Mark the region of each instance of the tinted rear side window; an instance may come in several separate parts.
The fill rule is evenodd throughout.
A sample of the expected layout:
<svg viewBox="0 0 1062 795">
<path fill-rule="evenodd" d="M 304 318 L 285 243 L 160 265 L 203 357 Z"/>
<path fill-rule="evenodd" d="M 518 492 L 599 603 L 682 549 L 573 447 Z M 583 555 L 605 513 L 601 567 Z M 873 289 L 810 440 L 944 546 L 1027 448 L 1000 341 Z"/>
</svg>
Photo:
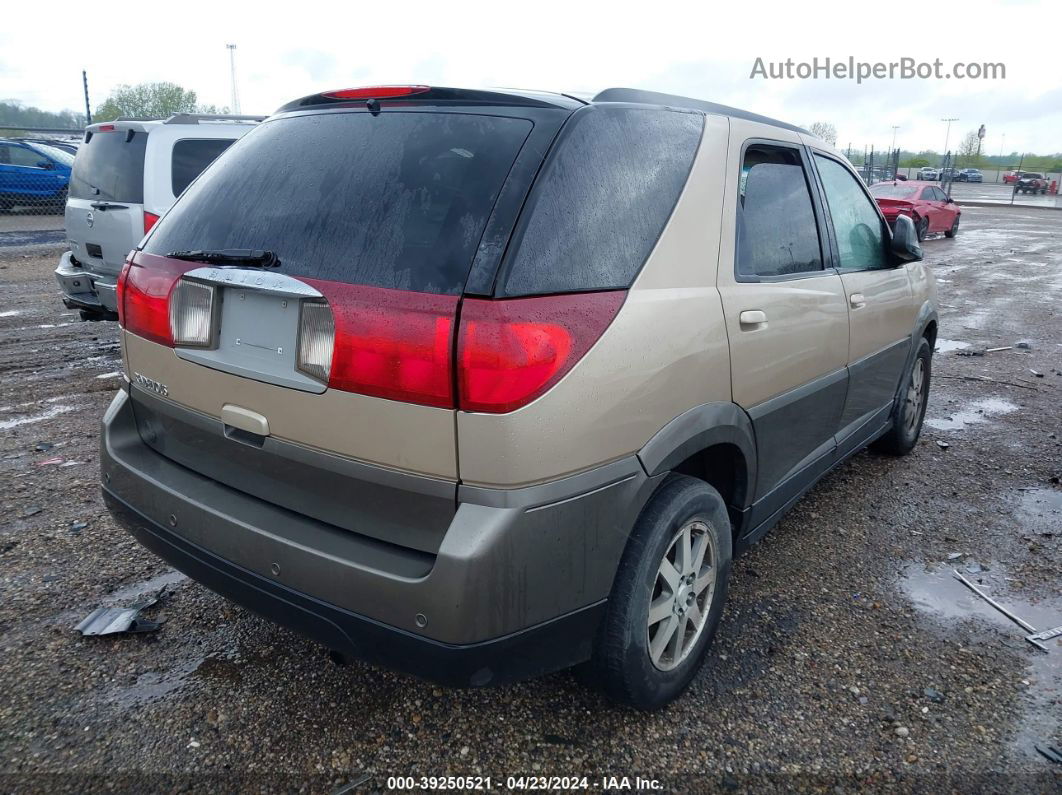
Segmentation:
<svg viewBox="0 0 1062 795">
<path fill-rule="evenodd" d="M 112 132 L 96 132 L 80 147 L 74 162 L 69 189 L 70 198 L 135 203 L 143 203 L 143 181 L 144 159 L 147 137 L 146 133 L 117 130 Z"/>
<path fill-rule="evenodd" d="M 799 151 L 793 148 L 754 144 L 745 151 L 740 180 L 737 235 L 737 253 L 738 275 L 746 277 L 780 277 L 823 270 L 823 264 L 817 225 L 808 183 Z"/>
<path fill-rule="evenodd" d="M 590 106 L 576 112 L 562 132 L 529 197 L 503 267 L 498 294 L 509 296 L 623 288 L 630 285 L 652 250 L 687 180 L 703 129 L 703 114 L 638 108 Z"/>
<path fill-rule="evenodd" d="M 172 153 L 171 185 L 174 196 L 179 196 L 196 177 L 215 159 L 232 144 L 233 140 L 223 139 L 189 139 L 176 141 Z"/>
<path fill-rule="evenodd" d="M 533 124 L 525 119 L 453 113 L 391 111 L 375 116 L 366 112 L 344 112 L 299 116 L 267 122 L 245 136 L 185 192 L 148 240 L 145 251 L 156 254 L 193 249 L 265 249 L 277 252 L 283 273 L 358 284 L 453 295 L 462 290 L 480 238 L 506 176 Z"/>
</svg>

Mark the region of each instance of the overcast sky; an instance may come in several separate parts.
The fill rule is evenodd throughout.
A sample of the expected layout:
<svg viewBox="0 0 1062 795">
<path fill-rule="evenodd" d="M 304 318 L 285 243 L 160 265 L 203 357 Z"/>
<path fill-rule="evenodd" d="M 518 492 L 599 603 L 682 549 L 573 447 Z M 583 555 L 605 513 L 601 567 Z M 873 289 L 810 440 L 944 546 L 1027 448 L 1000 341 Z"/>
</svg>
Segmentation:
<svg viewBox="0 0 1062 795">
<path fill-rule="evenodd" d="M 952 127 L 951 149 L 967 131 L 986 124 L 985 153 L 1020 151 L 1062 152 L 1062 84 L 1057 63 L 1062 51 L 1062 3 L 1057 0 L 964 0 L 960 3 L 891 4 L 879 2 L 668 2 L 473 2 L 457 0 L 364 3 L 323 1 L 234 3 L 183 0 L 177 3 L 52 2 L 6 14 L 0 33 L 0 97 L 51 110 L 82 109 L 81 70 L 87 68 L 93 108 L 118 84 L 166 80 L 196 91 L 202 103 L 231 104 L 227 42 L 236 42 L 238 87 L 243 112 L 268 113 L 292 98 L 331 88 L 405 82 L 457 86 L 506 86 L 592 92 L 612 85 L 646 88 L 718 101 L 804 125 L 820 120 L 835 124 L 840 146 L 887 148 L 898 124 L 897 144 L 910 149 L 944 149 L 946 117 L 959 117 Z M 1004 63 L 1007 78 L 992 80 L 809 80 L 749 79 L 755 59 L 809 61 L 814 57 L 889 62 L 905 56 L 930 61 L 939 57 L 948 71 L 955 62 Z"/>
</svg>

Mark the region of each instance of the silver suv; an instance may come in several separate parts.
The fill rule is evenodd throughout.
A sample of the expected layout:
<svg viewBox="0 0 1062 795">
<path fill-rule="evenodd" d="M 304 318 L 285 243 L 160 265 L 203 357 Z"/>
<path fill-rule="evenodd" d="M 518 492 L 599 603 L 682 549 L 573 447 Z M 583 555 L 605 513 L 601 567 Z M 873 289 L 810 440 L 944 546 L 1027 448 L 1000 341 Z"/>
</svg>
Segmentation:
<svg viewBox="0 0 1062 795">
<path fill-rule="evenodd" d="M 759 539 L 822 475 L 871 443 L 892 454 L 907 454 L 918 440 L 926 404 L 937 319 L 934 285 L 909 218 L 890 228 L 853 168 L 834 149 L 797 127 L 712 103 L 626 89 L 608 89 L 588 103 L 562 95 L 395 86 L 330 92 L 293 101 L 228 150 L 180 199 L 125 265 L 118 290 L 127 383 L 104 417 L 101 471 L 106 503 L 142 544 L 212 589 L 342 652 L 443 682 L 479 687 L 589 662 L 593 679 L 621 702 L 654 709 L 676 697 L 695 675 L 720 619 L 733 555 Z"/>
<path fill-rule="evenodd" d="M 65 224 L 69 250 L 63 254 L 55 273 L 66 307 L 81 310 L 82 319 L 113 319 L 117 310 L 115 293 L 117 277 L 128 254 L 174 202 L 177 196 L 225 149 L 251 129 L 262 117 L 221 115 L 177 114 L 163 121 L 123 120 L 89 125 L 74 161 L 65 211 Z"/>
</svg>

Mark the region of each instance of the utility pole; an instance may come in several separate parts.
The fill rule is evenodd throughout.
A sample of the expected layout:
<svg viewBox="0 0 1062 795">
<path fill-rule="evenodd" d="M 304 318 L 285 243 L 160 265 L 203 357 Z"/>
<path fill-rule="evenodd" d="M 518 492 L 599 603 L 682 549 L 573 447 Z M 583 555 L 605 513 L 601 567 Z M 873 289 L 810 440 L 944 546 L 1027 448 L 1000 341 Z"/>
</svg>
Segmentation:
<svg viewBox="0 0 1062 795">
<path fill-rule="evenodd" d="M 229 50 L 230 56 L 231 88 L 231 95 L 232 113 L 236 114 L 240 114 L 240 106 L 237 88 L 235 60 L 235 56 L 236 44 L 226 44 L 226 48 Z"/>
<path fill-rule="evenodd" d="M 945 118 L 940 120 L 947 123 L 944 151 L 946 157 L 948 150 L 948 144 L 950 137 L 950 127 L 952 122 L 959 120 L 956 116 L 951 118 Z"/>
<path fill-rule="evenodd" d="M 999 182 L 1003 169 L 1004 163 L 1001 159 L 1004 152 L 1005 140 L 1005 133 L 1003 133 L 1001 137 L 1001 142 L 1000 149 L 999 153 L 1000 163 L 997 163 L 996 182 Z"/>
<path fill-rule="evenodd" d="M 891 129 L 892 129 L 893 133 L 892 140 L 892 146 L 890 147 L 890 151 L 895 149 L 896 138 L 897 132 L 900 127 L 897 125 L 893 125 Z"/>
<path fill-rule="evenodd" d="M 82 74 L 83 78 L 83 83 L 86 117 L 86 126 L 92 123 L 87 78 L 87 71 L 83 70 Z"/>
</svg>

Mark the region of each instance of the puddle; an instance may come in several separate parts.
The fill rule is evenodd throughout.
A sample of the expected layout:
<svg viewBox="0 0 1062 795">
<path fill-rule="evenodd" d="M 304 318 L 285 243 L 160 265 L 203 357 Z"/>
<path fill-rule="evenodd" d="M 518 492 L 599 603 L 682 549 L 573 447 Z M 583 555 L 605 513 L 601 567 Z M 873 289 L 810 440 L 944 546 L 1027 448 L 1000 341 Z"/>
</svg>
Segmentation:
<svg viewBox="0 0 1062 795">
<path fill-rule="evenodd" d="M 970 344 L 966 342 L 937 338 L 935 350 L 940 353 L 944 353 L 956 350 L 961 350 L 969 348 Z"/>
<path fill-rule="evenodd" d="M 1022 528 L 1028 528 L 1032 534 L 1049 536 L 1062 535 L 1062 490 L 1047 488 L 1037 488 L 1023 491 L 1018 507 Z"/>
<path fill-rule="evenodd" d="M 74 406 L 57 405 L 39 414 L 0 421 L 0 430 L 8 430 L 23 425 L 36 423 L 48 420 L 65 413 L 76 410 Z"/>
<path fill-rule="evenodd" d="M 122 372 L 116 371 L 100 374 L 95 376 L 96 379 L 107 379 L 116 378 L 120 376 Z"/>
<path fill-rule="evenodd" d="M 978 620 L 995 626 L 1012 641 L 1012 647 L 1027 646 L 1026 659 L 1028 666 L 1024 680 L 1028 683 L 1025 692 L 1029 700 L 1014 734 L 1012 746 L 1016 752 L 1029 758 L 1040 759 L 1033 745 L 1051 744 L 1059 728 L 1058 704 L 1062 697 L 1062 637 L 1044 642 L 1049 652 L 1042 652 L 1023 640 L 1027 632 L 975 594 L 953 576 L 952 567 L 956 568 L 970 581 L 1009 610 L 1040 631 L 1062 625 L 1062 604 L 1045 601 L 1032 602 L 1008 592 L 1004 570 L 992 562 L 981 573 L 971 574 L 964 567 L 973 563 L 972 558 L 966 557 L 928 569 L 919 564 L 908 565 L 901 578 L 900 587 L 918 611 L 947 626 L 952 626 L 955 621 Z"/>
<path fill-rule="evenodd" d="M 17 316 L 21 314 L 21 311 L 17 310 L 8 310 L 0 312 L 0 318 L 3 318 Z"/>
<path fill-rule="evenodd" d="M 1018 406 L 1004 399 L 990 397 L 971 402 L 966 408 L 949 413 L 946 417 L 925 418 L 925 424 L 937 430 L 962 430 L 968 425 L 982 423 L 991 417 L 1007 414 L 1018 410 Z"/>
</svg>

